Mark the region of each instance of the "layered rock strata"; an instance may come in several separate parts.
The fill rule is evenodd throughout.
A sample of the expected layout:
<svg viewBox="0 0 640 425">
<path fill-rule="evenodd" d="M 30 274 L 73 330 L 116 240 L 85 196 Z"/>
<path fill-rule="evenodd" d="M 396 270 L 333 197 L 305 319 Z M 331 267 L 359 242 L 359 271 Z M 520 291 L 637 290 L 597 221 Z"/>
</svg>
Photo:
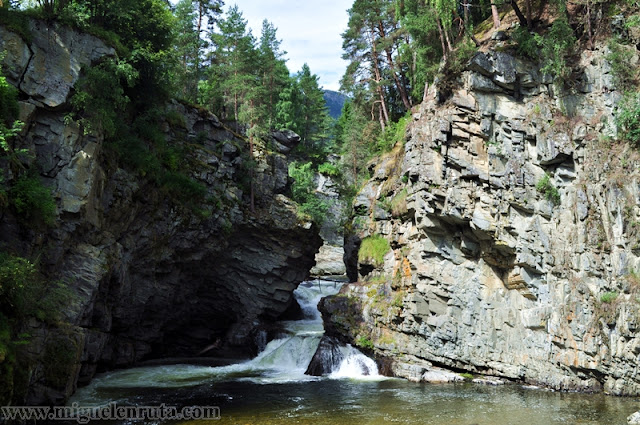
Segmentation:
<svg viewBox="0 0 640 425">
<path fill-rule="evenodd" d="M 372 178 L 354 200 L 354 234 L 347 236 L 348 274 L 361 282 L 344 287 L 342 293 L 322 303 L 327 335 L 352 343 L 371 344 L 377 357 L 384 360 L 392 374 L 418 380 L 429 380 L 429 372 L 436 367 L 494 376 L 563 390 L 602 391 L 619 395 L 640 395 L 640 281 L 639 204 L 638 153 L 630 146 L 616 140 L 614 112 L 621 95 L 615 87 L 604 47 L 582 53 L 579 65 L 582 74 L 570 91 L 558 87 L 534 65 L 504 52 L 480 52 L 473 57 L 449 98 L 432 86 L 427 101 L 415 109 L 404 144 L 379 161 Z M 381 259 L 357 256 L 361 244 L 370 244 L 374 235 L 382 235 L 391 246 Z M 392 211 L 380 200 L 397 199 Z"/>
</svg>

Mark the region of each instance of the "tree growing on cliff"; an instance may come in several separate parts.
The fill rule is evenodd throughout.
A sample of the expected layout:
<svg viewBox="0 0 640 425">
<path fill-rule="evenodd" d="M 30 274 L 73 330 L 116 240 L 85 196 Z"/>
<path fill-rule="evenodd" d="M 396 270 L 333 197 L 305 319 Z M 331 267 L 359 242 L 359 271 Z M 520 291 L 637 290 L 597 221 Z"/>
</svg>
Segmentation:
<svg viewBox="0 0 640 425">
<path fill-rule="evenodd" d="M 204 29 L 205 23 L 208 29 L 211 30 L 221 14 L 222 0 L 181 0 L 175 5 L 174 12 L 176 22 L 174 26 L 174 36 L 175 52 L 178 58 L 179 67 L 176 72 L 177 92 L 180 97 L 192 103 L 196 103 L 199 98 L 198 94 L 202 72 L 202 65 L 205 59 L 205 52 L 208 46 L 211 32 Z"/>
<path fill-rule="evenodd" d="M 229 118 L 238 119 L 240 107 L 244 101 L 249 88 L 255 83 L 254 71 L 258 61 L 258 53 L 255 47 L 255 39 L 248 27 L 242 13 L 236 5 L 229 10 L 227 16 L 219 21 L 218 25 L 221 32 L 210 35 L 215 49 L 213 54 L 212 65 L 209 70 L 209 96 L 207 103 L 217 105 L 222 109 L 221 114 L 223 118 Z M 214 92 L 213 87 L 219 88 L 219 92 Z"/>
</svg>

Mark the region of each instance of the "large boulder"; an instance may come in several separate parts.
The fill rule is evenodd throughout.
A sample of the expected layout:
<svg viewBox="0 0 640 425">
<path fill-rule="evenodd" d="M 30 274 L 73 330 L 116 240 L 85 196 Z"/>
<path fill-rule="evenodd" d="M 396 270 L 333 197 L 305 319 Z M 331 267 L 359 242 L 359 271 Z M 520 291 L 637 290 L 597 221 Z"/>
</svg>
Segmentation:
<svg viewBox="0 0 640 425">
<path fill-rule="evenodd" d="M 32 20 L 29 25 L 33 38 L 30 48 L 33 54 L 20 83 L 20 89 L 34 101 L 47 107 L 54 108 L 65 103 L 71 90 L 77 81 L 84 66 L 89 66 L 105 56 L 115 56 L 115 50 L 96 37 L 91 35 L 82 33 L 62 25 L 38 20 Z M 24 58 L 24 48 L 16 46 L 16 53 L 21 53 L 17 58 Z M 20 63 L 23 59 L 13 59 Z"/>
</svg>

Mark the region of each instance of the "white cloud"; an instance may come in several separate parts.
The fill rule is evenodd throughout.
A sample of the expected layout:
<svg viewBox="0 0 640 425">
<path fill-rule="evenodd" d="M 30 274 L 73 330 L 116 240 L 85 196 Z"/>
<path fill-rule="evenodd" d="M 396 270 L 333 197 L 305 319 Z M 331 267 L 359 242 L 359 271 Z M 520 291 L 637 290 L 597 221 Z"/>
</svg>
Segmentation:
<svg viewBox="0 0 640 425">
<path fill-rule="evenodd" d="M 343 74 L 347 63 L 341 59 L 342 51 L 342 41 L 341 34 L 346 30 L 348 21 L 347 9 L 353 5 L 353 0 L 324 0 L 320 1 L 306 0 L 243 0 L 236 3 L 251 27 L 255 37 L 259 38 L 262 26 L 262 22 L 265 18 L 277 27 L 277 37 L 282 40 L 282 49 L 286 51 L 287 64 L 289 69 L 292 73 L 299 71 L 304 63 L 308 64 L 312 72 L 320 77 L 320 85 L 326 89 L 339 90 L 339 80 Z M 230 0 L 226 2 L 225 11 L 235 3 Z"/>
</svg>

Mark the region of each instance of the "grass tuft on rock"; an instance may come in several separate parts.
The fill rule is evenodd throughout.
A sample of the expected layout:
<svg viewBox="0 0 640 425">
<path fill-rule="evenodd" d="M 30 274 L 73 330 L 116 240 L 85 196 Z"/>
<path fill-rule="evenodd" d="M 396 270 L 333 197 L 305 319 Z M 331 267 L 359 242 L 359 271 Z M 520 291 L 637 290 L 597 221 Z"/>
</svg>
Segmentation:
<svg viewBox="0 0 640 425">
<path fill-rule="evenodd" d="M 384 257 L 391 248 L 387 239 L 380 235 L 374 235 L 364 239 L 361 244 L 358 255 L 359 262 L 364 263 L 370 263 L 376 266 L 382 265 L 384 261 Z"/>
</svg>

